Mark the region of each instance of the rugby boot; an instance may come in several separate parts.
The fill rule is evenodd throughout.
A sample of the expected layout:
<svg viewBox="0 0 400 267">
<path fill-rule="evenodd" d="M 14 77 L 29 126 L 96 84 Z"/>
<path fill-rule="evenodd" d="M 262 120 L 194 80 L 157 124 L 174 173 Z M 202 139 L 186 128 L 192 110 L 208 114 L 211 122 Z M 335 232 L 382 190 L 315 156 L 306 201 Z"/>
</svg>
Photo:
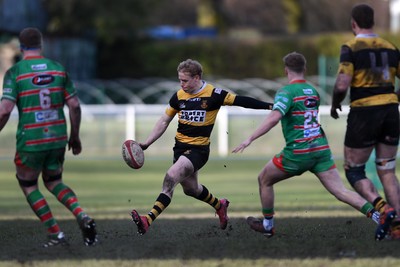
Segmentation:
<svg viewBox="0 0 400 267">
<path fill-rule="evenodd" d="M 398 220 L 393 222 L 392 223 L 392 224 L 390 228 L 390 234 L 388 234 L 390 238 L 390 239 L 395 240 L 400 240 L 400 220 Z"/>
<path fill-rule="evenodd" d="M 92 246 L 96 244 L 98 242 L 96 228 L 96 224 L 94 220 L 87 216 L 86 215 L 79 223 L 79 225 L 82 232 L 84 244 L 87 246 Z"/>
<path fill-rule="evenodd" d="M 220 199 L 220 207 L 217 211 L 216 209 L 216 214 L 218 215 L 220 222 L 220 228 L 224 230 L 227 226 L 229 218 L 227 214 L 227 210 L 230 202 L 226 199 Z"/>
<path fill-rule="evenodd" d="M 145 234 L 148 231 L 149 225 L 148 221 L 146 216 L 140 216 L 138 212 L 136 210 L 132 210 L 131 214 L 133 222 L 136 224 L 138 230 L 137 233 L 141 235 Z"/>
<path fill-rule="evenodd" d="M 269 230 L 266 230 L 264 226 L 263 219 L 259 219 L 254 217 L 248 217 L 246 221 L 247 223 L 250 227 L 252 229 L 255 231 L 262 233 L 265 237 L 269 238 L 273 236 L 275 232 L 275 230 L 273 226 L 271 225 L 269 226 Z"/>
<path fill-rule="evenodd" d="M 373 212 L 368 213 L 367 217 L 372 219 L 376 224 L 380 224 L 380 215 L 378 211 L 373 210 Z"/>
<path fill-rule="evenodd" d="M 394 209 L 390 206 L 386 204 L 385 203 L 384 210 L 380 215 L 380 222 L 376 230 L 375 235 L 375 239 L 378 241 L 384 239 L 388 233 L 391 223 L 396 217 L 396 213 Z"/>
<path fill-rule="evenodd" d="M 63 232 L 59 232 L 57 236 L 49 236 L 49 240 L 45 243 L 43 245 L 44 249 L 45 248 L 56 246 L 67 246 L 68 244 L 68 243 L 65 238 L 65 236 Z"/>
</svg>

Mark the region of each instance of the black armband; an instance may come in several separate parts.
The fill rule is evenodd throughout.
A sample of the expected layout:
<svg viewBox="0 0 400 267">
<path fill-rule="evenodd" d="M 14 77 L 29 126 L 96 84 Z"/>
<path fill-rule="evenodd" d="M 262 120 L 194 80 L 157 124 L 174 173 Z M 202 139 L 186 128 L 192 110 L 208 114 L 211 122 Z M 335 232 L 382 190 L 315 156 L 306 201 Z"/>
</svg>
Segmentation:
<svg viewBox="0 0 400 267">
<path fill-rule="evenodd" d="M 273 103 L 266 102 L 255 99 L 250 97 L 242 96 L 236 96 L 234 101 L 233 104 L 235 106 L 240 106 L 245 108 L 260 109 L 267 109 L 272 110 L 273 104 Z"/>
</svg>

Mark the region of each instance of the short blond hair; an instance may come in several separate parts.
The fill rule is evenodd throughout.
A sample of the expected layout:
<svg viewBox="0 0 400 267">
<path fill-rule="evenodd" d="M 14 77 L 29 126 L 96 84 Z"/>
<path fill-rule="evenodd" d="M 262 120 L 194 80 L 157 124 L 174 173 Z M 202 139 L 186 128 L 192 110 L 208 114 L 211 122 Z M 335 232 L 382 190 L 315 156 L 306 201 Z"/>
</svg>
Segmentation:
<svg viewBox="0 0 400 267">
<path fill-rule="evenodd" d="M 179 72 L 189 73 L 191 77 L 197 76 L 198 74 L 201 79 L 203 72 L 202 66 L 198 61 L 190 59 L 186 59 L 188 60 L 183 61 L 178 65 L 177 70 Z"/>
</svg>

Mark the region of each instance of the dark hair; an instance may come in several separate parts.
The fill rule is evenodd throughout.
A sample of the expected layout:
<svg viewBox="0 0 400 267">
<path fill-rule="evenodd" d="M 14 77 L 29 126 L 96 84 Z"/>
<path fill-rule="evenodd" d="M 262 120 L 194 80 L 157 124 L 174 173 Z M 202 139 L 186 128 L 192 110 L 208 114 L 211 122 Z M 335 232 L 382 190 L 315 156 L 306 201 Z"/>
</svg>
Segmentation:
<svg viewBox="0 0 400 267">
<path fill-rule="evenodd" d="M 292 52 L 288 54 L 283 58 L 283 61 L 286 67 L 291 71 L 298 73 L 302 73 L 305 71 L 306 65 L 306 61 L 305 57 L 301 54 L 296 52 Z"/>
<path fill-rule="evenodd" d="M 19 36 L 19 40 L 21 48 L 21 49 L 25 50 L 34 49 L 40 49 L 42 46 L 42 33 L 36 28 L 25 28 L 20 32 Z"/>
<path fill-rule="evenodd" d="M 203 71 L 202 66 L 198 61 L 190 59 L 187 59 L 179 64 L 177 68 L 177 71 L 180 72 L 189 73 L 191 77 L 197 76 L 198 74 L 201 79 Z"/>
<path fill-rule="evenodd" d="M 374 25 L 374 11 L 372 7 L 366 4 L 358 4 L 353 7 L 351 14 L 351 16 L 358 26 L 359 27 L 363 29 L 371 29 Z"/>
</svg>

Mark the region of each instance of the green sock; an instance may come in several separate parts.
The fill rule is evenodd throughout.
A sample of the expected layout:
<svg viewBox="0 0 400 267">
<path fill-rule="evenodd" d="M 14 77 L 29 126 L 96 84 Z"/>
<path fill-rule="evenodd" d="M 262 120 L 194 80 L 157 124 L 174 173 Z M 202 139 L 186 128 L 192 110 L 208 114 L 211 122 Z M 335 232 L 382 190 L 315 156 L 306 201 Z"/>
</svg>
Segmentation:
<svg viewBox="0 0 400 267">
<path fill-rule="evenodd" d="M 47 229 L 48 233 L 51 235 L 57 235 L 60 231 L 59 225 L 57 223 L 52 214 L 47 202 L 42 194 L 39 190 L 34 190 L 36 191 L 31 192 L 26 198 L 33 211 L 44 225 Z"/>
<path fill-rule="evenodd" d="M 265 218 L 269 219 L 273 217 L 274 213 L 274 208 L 262 208 L 262 213 L 264 217 Z"/>
<path fill-rule="evenodd" d="M 51 193 L 55 195 L 59 202 L 61 203 L 71 211 L 75 216 L 78 220 L 80 220 L 86 215 L 83 210 L 80 206 L 77 198 L 75 194 L 68 186 L 63 183 L 59 183 L 59 184 L 55 186 Z"/>
<path fill-rule="evenodd" d="M 368 217 L 370 217 L 369 214 L 372 213 L 370 212 L 374 210 L 374 208 L 372 204 L 368 202 L 367 202 L 361 207 L 361 211 L 360 209 L 361 213 L 362 213 Z"/>
</svg>

